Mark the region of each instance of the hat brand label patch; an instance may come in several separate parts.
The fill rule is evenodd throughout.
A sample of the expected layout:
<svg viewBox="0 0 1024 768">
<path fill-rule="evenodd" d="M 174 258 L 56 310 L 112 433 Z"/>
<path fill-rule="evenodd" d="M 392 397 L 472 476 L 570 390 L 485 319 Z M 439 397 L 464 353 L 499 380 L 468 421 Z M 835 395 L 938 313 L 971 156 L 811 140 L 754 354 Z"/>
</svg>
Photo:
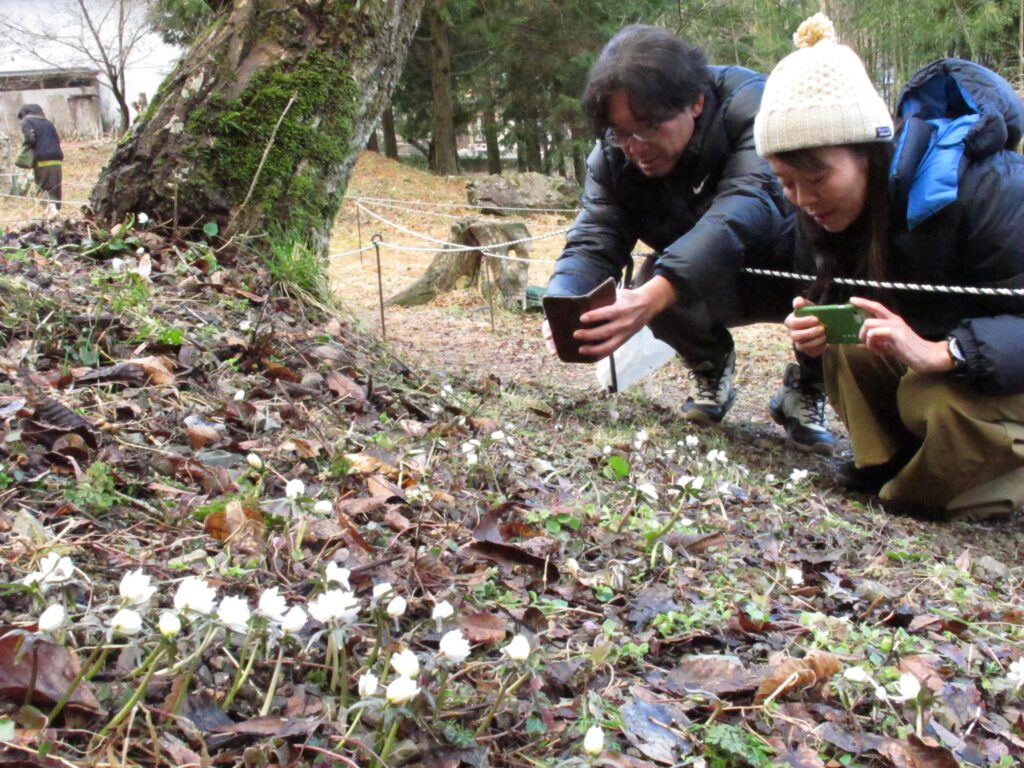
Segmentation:
<svg viewBox="0 0 1024 768">
<path fill-rule="evenodd" d="M 882 126 L 876 128 L 876 138 L 891 138 L 892 134 L 892 129 L 888 126 Z"/>
</svg>

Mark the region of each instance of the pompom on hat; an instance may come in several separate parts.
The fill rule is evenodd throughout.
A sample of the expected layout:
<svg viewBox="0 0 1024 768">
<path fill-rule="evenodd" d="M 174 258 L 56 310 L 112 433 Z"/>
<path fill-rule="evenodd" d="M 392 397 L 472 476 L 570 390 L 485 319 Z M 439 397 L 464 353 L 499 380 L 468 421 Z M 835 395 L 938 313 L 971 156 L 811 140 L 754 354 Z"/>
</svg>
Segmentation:
<svg viewBox="0 0 1024 768">
<path fill-rule="evenodd" d="M 756 150 L 761 157 L 797 149 L 893 140 L 893 122 L 886 105 L 874 88 L 859 57 L 852 49 L 836 42 L 834 26 L 824 14 L 818 13 L 804 21 L 792 37 L 799 50 L 785 57 L 772 71 L 766 82 L 759 112 L 754 124 Z"/>
</svg>

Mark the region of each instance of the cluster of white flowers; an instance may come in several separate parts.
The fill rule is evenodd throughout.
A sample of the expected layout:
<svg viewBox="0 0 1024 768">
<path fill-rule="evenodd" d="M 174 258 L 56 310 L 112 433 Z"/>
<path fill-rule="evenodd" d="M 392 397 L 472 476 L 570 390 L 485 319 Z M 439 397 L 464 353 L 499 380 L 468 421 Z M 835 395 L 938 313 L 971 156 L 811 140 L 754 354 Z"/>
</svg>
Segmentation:
<svg viewBox="0 0 1024 768">
<path fill-rule="evenodd" d="M 1008 681 L 1014 690 L 1020 690 L 1024 685 L 1024 656 L 1010 663 L 1006 677 Z"/>
<path fill-rule="evenodd" d="M 706 459 L 709 464 L 713 466 L 720 463 L 724 466 L 728 463 L 728 458 L 726 454 L 723 450 L 713 449 L 707 453 Z"/>
<path fill-rule="evenodd" d="M 41 559 L 38 569 L 24 577 L 20 582 L 26 585 L 37 585 L 43 593 L 52 586 L 62 584 L 71 580 L 74 574 L 74 565 L 70 558 L 62 556 L 55 552 L 50 552 Z"/>
</svg>

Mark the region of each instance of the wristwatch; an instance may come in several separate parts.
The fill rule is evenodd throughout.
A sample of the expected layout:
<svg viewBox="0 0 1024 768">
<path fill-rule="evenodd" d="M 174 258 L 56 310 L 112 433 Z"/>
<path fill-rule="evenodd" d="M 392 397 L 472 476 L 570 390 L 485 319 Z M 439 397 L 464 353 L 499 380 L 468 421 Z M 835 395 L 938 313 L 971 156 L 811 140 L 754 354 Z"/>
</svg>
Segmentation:
<svg viewBox="0 0 1024 768">
<path fill-rule="evenodd" d="M 956 337 L 951 335 L 947 337 L 947 351 L 954 365 L 953 372 L 961 372 L 965 370 L 967 366 L 967 361 L 959 341 Z"/>
</svg>

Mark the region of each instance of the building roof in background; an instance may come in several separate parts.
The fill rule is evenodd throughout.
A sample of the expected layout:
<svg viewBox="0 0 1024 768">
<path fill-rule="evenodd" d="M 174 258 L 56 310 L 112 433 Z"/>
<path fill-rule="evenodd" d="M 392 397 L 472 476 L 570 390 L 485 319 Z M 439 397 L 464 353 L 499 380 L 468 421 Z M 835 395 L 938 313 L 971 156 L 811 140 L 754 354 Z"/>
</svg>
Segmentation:
<svg viewBox="0 0 1024 768">
<path fill-rule="evenodd" d="M 98 70 L 83 68 L 50 68 L 48 69 L 0 71 L 0 91 L 43 89 L 59 87 L 92 86 L 96 84 Z"/>
</svg>

